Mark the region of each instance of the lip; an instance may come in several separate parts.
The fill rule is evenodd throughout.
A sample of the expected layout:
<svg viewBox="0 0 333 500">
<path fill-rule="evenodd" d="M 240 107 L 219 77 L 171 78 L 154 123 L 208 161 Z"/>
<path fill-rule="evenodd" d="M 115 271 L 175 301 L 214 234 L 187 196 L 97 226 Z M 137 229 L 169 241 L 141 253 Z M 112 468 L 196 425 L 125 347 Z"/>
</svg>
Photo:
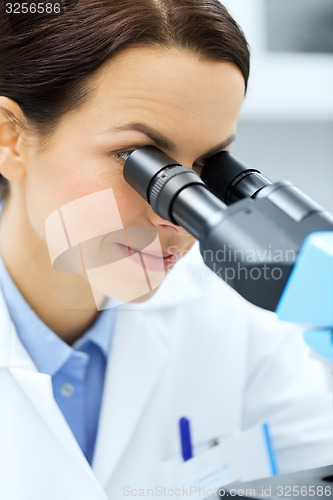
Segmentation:
<svg viewBox="0 0 333 500">
<path fill-rule="evenodd" d="M 147 251 L 143 249 L 140 249 L 132 247 L 118 243 L 119 247 L 121 247 L 127 252 L 131 253 L 131 252 L 135 253 L 139 252 L 143 254 L 158 258 L 162 255 L 163 259 L 169 258 L 179 254 L 181 251 L 181 249 L 176 249 L 171 252 L 167 250 L 162 249 L 158 250 L 151 250 Z"/>
<path fill-rule="evenodd" d="M 141 253 L 155 257 L 160 258 L 161 254 L 163 258 L 163 259 L 168 258 L 172 256 L 176 255 L 181 251 L 177 250 L 178 251 L 169 253 L 171 252 L 162 249 L 158 251 L 147 251 L 136 249 L 130 248 L 133 252 L 137 252 L 141 251 Z"/>
<path fill-rule="evenodd" d="M 126 257 L 130 257 L 132 261 L 141 266 L 142 268 L 142 261 L 140 257 L 140 253 L 143 258 L 144 264 L 147 270 L 158 271 L 168 270 L 175 264 L 178 259 L 178 254 L 180 254 L 181 250 L 177 249 L 171 253 L 169 251 L 162 249 L 158 251 L 153 251 L 151 250 L 147 251 L 126 246 L 120 243 L 117 244 L 117 245 L 121 251 Z"/>
</svg>

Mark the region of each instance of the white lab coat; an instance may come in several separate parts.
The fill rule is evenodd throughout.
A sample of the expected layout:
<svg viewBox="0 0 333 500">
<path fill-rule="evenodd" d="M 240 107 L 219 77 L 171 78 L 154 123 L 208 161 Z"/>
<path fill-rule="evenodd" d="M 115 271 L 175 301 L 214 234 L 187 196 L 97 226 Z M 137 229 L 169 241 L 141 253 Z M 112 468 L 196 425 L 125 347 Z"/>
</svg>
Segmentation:
<svg viewBox="0 0 333 500">
<path fill-rule="evenodd" d="M 18 338 L 1 295 L 0 304 L 0 500 L 119 500 L 125 497 L 123 488 L 132 489 L 153 488 L 171 459 L 180 456 L 178 419 L 183 416 L 190 417 L 195 457 L 205 453 L 212 439 L 227 436 L 263 421 L 269 421 L 280 473 L 333 463 L 333 417 L 331 395 L 325 388 L 324 377 L 319 362 L 309 359 L 298 329 L 277 320 L 275 315 L 249 305 L 202 264 L 198 249 L 194 248 L 172 271 L 154 297 L 145 303 L 124 305 L 118 314 L 107 370 L 94 462 L 90 467 L 75 440 L 53 397 L 51 379 L 48 375 L 39 373 Z"/>
</svg>

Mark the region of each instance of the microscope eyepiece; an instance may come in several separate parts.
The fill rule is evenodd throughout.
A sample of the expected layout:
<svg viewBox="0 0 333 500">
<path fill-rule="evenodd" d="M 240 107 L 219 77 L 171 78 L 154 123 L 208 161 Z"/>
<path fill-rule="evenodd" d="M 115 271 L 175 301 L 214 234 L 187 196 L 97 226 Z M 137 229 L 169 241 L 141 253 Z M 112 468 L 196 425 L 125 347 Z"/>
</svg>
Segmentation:
<svg viewBox="0 0 333 500">
<path fill-rule="evenodd" d="M 266 186 L 272 183 L 257 170 L 248 167 L 240 162 L 227 151 L 223 151 L 212 156 L 205 164 L 202 170 L 201 177 L 210 190 L 216 196 L 227 205 L 229 205 L 243 198 L 254 198 L 261 189 Z"/>
<path fill-rule="evenodd" d="M 191 169 L 181 165 L 154 146 L 146 146 L 133 151 L 125 161 L 124 172 L 125 179 L 151 206 L 155 213 L 164 219 L 184 228 L 200 242 L 200 251 L 206 265 L 245 298 L 254 304 L 272 311 L 276 309 L 301 247 L 307 235 L 314 231 L 331 231 L 333 227 L 333 217 L 325 211 L 316 203 L 289 182 L 272 183 L 257 170 L 249 168 L 238 161 L 227 152 L 218 153 L 208 160 L 202 170 L 201 178 Z M 275 249 L 279 253 L 276 261 Z"/>
<path fill-rule="evenodd" d="M 179 164 L 173 159 L 158 149 L 153 146 L 144 146 L 131 153 L 125 163 L 124 170 L 124 178 L 141 196 L 145 198 L 159 216 L 176 224 L 180 223 L 173 217 L 173 203 L 182 190 L 198 185 L 202 187 L 210 194 L 199 175 L 192 170 Z"/>
</svg>

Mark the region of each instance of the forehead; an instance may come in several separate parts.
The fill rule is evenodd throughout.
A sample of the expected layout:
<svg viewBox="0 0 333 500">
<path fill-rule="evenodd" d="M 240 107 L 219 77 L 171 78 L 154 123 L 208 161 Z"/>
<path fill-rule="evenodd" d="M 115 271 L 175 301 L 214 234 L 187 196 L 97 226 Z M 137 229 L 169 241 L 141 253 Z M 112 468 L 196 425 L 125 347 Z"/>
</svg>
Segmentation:
<svg viewBox="0 0 333 500">
<path fill-rule="evenodd" d="M 198 59 L 196 55 L 177 49 L 137 47 L 124 51 L 105 65 L 96 77 L 93 97 L 86 108 L 86 112 L 101 128 L 116 121 L 119 126 L 129 121 L 146 121 L 149 125 L 157 127 L 162 132 L 167 132 L 170 128 L 182 130 L 200 126 L 212 128 L 222 128 L 226 122 L 233 123 L 237 117 L 244 95 L 244 79 L 239 69 L 233 63 Z"/>
</svg>

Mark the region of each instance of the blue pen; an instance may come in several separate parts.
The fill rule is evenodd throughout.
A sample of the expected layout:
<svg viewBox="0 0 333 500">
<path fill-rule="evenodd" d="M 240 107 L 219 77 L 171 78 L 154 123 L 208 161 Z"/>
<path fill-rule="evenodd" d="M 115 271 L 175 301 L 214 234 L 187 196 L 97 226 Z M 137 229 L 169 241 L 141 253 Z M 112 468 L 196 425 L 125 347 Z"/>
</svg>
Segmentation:
<svg viewBox="0 0 333 500">
<path fill-rule="evenodd" d="M 186 461 L 192 458 L 193 456 L 192 450 L 192 446 L 190 430 L 190 422 L 188 418 L 184 417 L 182 417 L 179 421 L 179 422 L 181 445 L 183 460 Z"/>
</svg>

